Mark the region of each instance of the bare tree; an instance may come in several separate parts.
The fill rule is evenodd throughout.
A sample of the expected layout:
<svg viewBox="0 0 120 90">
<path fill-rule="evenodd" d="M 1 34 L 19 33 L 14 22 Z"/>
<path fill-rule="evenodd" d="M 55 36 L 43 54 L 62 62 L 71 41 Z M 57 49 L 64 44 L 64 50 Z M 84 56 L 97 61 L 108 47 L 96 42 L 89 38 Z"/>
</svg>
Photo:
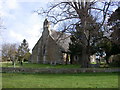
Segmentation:
<svg viewBox="0 0 120 90">
<path fill-rule="evenodd" d="M 6 29 L 6 26 L 5 28 L 3 20 L 0 16 L 0 31 L 4 29 Z"/>
<path fill-rule="evenodd" d="M 50 8 L 47 10 L 40 10 L 36 11 L 37 13 L 41 15 L 42 14 L 46 15 L 51 21 L 54 25 L 59 24 L 59 26 L 62 26 L 63 24 L 67 25 L 63 28 L 58 27 L 63 31 L 61 32 L 68 32 L 74 35 L 77 32 L 81 36 L 77 37 L 77 41 L 82 45 L 82 67 L 88 67 L 89 63 L 90 53 L 90 46 L 96 43 L 93 41 L 96 41 L 101 38 L 96 36 L 100 35 L 100 30 L 101 32 L 102 27 L 106 20 L 106 16 L 111 12 L 109 9 L 111 2 L 96 2 L 96 0 L 91 1 L 93 2 L 88 2 L 88 0 L 71 0 L 68 2 L 59 2 L 51 4 Z"/>
<path fill-rule="evenodd" d="M 0 16 L 0 31 L 3 25 L 3 22 Z"/>
<path fill-rule="evenodd" d="M 2 45 L 2 61 L 9 61 L 7 60 L 14 62 L 12 64 L 14 65 L 15 64 L 15 60 L 17 49 L 17 44 L 14 44 L 6 43 Z"/>
</svg>

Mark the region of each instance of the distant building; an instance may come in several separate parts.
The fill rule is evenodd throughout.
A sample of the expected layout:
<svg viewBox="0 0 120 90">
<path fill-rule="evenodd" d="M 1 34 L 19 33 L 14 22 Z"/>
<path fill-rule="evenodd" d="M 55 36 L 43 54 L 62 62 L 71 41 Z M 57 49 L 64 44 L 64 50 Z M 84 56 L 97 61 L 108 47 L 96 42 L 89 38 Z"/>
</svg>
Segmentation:
<svg viewBox="0 0 120 90">
<path fill-rule="evenodd" d="M 55 31 L 54 30 L 50 30 L 50 24 L 48 20 L 46 18 L 43 25 L 43 30 L 42 35 L 32 50 L 32 56 L 31 54 L 30 62 L 35 63 L 46 63 L 55 64 L 57 63 L 62 64 L 67 62 L 68 64 L 70 60 L 70 55 L 68 53 L 69 46 L 70 40 L 70 36 L 64 33 Z"/>
</svg>

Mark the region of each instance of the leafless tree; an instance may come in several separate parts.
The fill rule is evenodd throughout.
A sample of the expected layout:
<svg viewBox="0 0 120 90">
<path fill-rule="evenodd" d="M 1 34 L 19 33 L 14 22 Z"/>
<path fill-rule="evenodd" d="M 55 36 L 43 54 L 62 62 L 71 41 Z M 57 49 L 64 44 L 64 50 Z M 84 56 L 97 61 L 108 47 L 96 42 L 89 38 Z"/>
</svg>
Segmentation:
<svg viewBox="0 0 120 90">
<path fill-rule="evenodd" d="M 87 0 L 71 0 L 67 2 L 57 2 L 51 3 L 50 8 L 49 6 L 48 10 L 39 10 L 35 11 L 40 15 L 42 14 L 46 15 L 53 24 L 61 26 L 64 24 L 67 25 L 63 28 L 58 27 L 63 31 L 61 32 L 68 32 L 72 34 L 74 34 L 74 32 L 78 31 L 78 33 L 81 33 L 80 36 L 82 38 L 78 38 L 78 42 L 82 45 L 83 48 L 82 53 L 82 66 L 84 67 L 88 67 L 90 54 L 90 44 L 91 46 L 96 35 L 97 36 L 98 36 L 101 29 L 103 25 L 106 21 L 106 18 L 111 12 L 109 8 L 111 4 L 110 0 L 109 2 L 96 2 L 96 0 L 92 0 L 92 2 L 91 2 Z M 98 40 L 98 39 L 99 38 L 95 39 Z"/>
<path fill-rule="evenodd" d="M 6 29 L 6 26 L 5 28 L 3 20 L 0 16 L 0 31 L 4 29 Z"/>
<path fill-rule="evenodd" d="M 1 50 L 2 54 L 2 61 L 8 61 L 8 60 L 13 62 L 13 65 L 15 60 L 17 49 L 17 44 L 4 43 L 2 46 L 2 52 Z"/>
</svg>

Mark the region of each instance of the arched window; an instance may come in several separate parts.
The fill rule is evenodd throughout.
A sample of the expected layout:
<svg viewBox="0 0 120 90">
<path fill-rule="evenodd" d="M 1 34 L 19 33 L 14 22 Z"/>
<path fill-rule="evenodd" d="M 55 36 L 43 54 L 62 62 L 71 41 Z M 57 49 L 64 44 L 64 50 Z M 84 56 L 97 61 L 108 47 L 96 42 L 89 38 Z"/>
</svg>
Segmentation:
<svg viewBox="0 0 120 90">
<path fill-rule="evenodd" d="M 44 45 L 43 50 L 43 55 L 45 55 L 45 50 L 46 52 L 45 48 L 46 50 L 46 45 Z"/>
</svg>

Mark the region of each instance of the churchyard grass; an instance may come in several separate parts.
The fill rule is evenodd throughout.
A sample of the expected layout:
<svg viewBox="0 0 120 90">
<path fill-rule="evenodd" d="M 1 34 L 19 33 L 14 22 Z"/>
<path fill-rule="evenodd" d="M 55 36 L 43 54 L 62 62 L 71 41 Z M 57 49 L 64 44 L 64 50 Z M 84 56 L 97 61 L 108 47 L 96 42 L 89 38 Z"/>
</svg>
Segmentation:
<svg viewBox="0 0 120 90">
<path fill-rule="evenodd" d="M 34 73 L 36 74 L 20 73 L 2 73 L 2 87 L 5 88 L 118 88 L 118 74 L 116 73 L 87 73 L 71 74 L 42 74 Z"/>
<path fill-rule="evenodd" d="M 18 67 L 27 68 L 80 68 L 80 65 L 69 65 L 71 64 L 65 65 L 57 65 L 43 64 L 38 64 L 32 63 L 24 62 L 22 66 L 18 63 L 16 63 L 15 67 L 18 68 Z M 14 67 L 14 65 L 12 65 L 12 62 L 0 62 L 2 63 L 2 67 Z"/>
<path fill-rule="evenodd" d="M 78 68 L 82 67 L 78 64 L 68 64 L 66 65 L 67 64 L 62 65 L 58 65 L 57 63 L 57 65 L 43 64 L 39 64 L 33 63 L 23 62 L 23 65 L 22 66 L 17 62 L 15 65 L 15 68 L 21 68 L 19 67 L 26 68 Z M 8 61 L 10 62 L 0 62 L 0 67 L 14 67 L 14 65 L 12 65 L 12 62 Z M 107 67 L 114 68 L 120 68 L 118 67 L 113 67 L 109 66 L 106 64 L 105 63 L 101 63 L 100 66 L 100 68 L 107 68 L 105 67 L 109 68 Z M 93 64 L 97 64 L 95 63 L 90 63 Z"/>
</svg>

